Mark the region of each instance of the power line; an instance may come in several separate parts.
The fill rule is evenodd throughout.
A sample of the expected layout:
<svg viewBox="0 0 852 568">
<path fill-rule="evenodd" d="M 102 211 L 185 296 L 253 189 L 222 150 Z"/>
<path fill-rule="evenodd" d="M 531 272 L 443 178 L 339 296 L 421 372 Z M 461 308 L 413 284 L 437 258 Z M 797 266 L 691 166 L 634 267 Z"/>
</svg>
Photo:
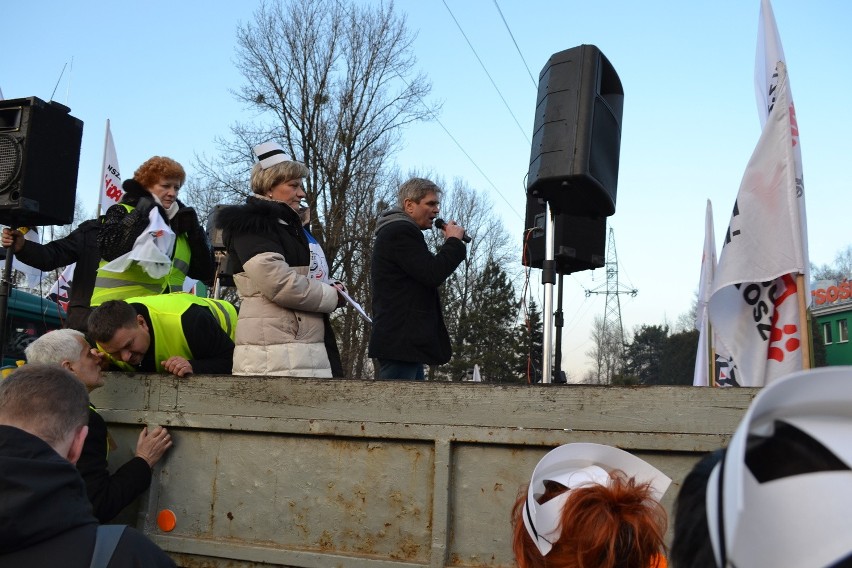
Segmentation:
<svg viewBox="0 0 852 568">
<path fill-rule="evenodd" d="M 531 144 L 530 140 L 520 123 L 513 112 L 493 79 L 470 41 L 456 18 L 446 2 L 446 0 L 442 0 L 442 1 L 450 15 L 478 61 L 496 91 L 524 137 L 527 143 Z"/>
<path fill-rule="evenodd" d="M 445 132 L 472 164 L 494 190 L 504 201 L 509 206 L 511 211 L 520 219 L 523 220 L 516 208 L 516 204 L 511 203 L 499 190 L 495 184 L 490 179 L 447 128 L 438 117 L 418 94 L 418 98 L 423 106 L 432 117 Z M 410 86 L 407 82 L 401 75 L 397 74 L 397 77 L 410 88 Z"/>
<path fill-rule="evenodd" d="M 509 34 L 522 61 L 530 77 L 533 84 L 534 89 L 538 90 L 538 85 L 522 53 L 509 26 L 498 4 L 497 0 L 493 0 L 496 8 L 503 22 L 506 29 Z"/>
</svg>

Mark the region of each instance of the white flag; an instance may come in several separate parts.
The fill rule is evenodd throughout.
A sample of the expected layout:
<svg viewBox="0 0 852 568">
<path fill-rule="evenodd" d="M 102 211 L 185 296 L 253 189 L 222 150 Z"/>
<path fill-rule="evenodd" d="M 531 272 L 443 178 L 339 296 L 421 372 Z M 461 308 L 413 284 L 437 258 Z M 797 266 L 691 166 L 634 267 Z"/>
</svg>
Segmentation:
<svg viewBox="0 0 852 568">
<path fill-rule="evenodd" d="M 101 182 L 99 200 L 99 214 L 105 212 L 110 206 L 119 203 L 124 193 L 121 187 L 121 176 L 113 140 L 110 129 L 110 123 L 107 119 Z"/>
<path fill-rule="evenodd" d="M 12 262 L 12 268 L 19 271 L 24 274 L 26 281 L 26 287 L 30 289 L 38 288 L 42 280 L 42 273 L 40 269 L 32 267 L 23 263 L 15 255 Z M 40 236 L 36 227 L 28 228 L 18 228 L 24 235 L 25 240 L 40 244 Z"/>
<path fill-rule="evenodd" d="M 786 61 L 770 0 L 761 0 L 755 67 L 755 89 L 760 122 L 763 127 L 776 100 L 776 92 L 778 84 L 777 63 Z M 791 125 L 793 133 L 794 154 L 797 190 L 800 196 L 804 196 L 804 187 L 801 151 L 793 94 L 788 81 L 788 93 L 790 108 Z M 804 285 L 810 287 L 810 265 L 808 257 L 807 225 L 805 201 L 803 197 L 798 204 L 802 244 L 802 249 L 804 256 Z M 802 291 L 807 306 L 811 304 L 810 290 L 806 289 Z"/>
<path fill-rule="evenodd" d="M 715 275 L 709 307 L 709 315 L 718 341 L 735 361 L 740 386 L 764 386 L 774 379 L 802 368 L 802 332 L 798 318 L 796 273 L 804 273 L 807 257 L 803 245 L 799 208 L 803 197 L 796 182 L 794 148 L 797 143 L 793 110 L 789 97 L 786 65 L 780 61 L 777 66 L 778 81 L 774 104 L 742 180 Z"/>
<path fill-rule="evenodd" d="M 68 304 L 69 300 L 70 289 L 73 283 L 73 277 L 76 266 L 76 262 L 65 267 L 48 293 L 45 297 L 55 302 L 67 313 L 69 308 Z"/>
<path fill-rule="evenodd" d="M 778 61 L 786 62 L 772 8 L 769 0 L 761 0 L 754 76 L 756 97 L 761 127 L 764 126 L 774 99 L 774 92 L 777 87 L 776 65 Z M 790 91 L 790 101 L 793 101 L 792 95 Z"/>
<path fill-rule="evenodd" d="M 709 319 L 707 314 L 707 310 L 712 288 L 712 284 L 717 262 L 713 221 L 712 204 L 708 198 L 705 219 L 705 238 L 702 259 L 696 313 L 695 327 L 699 330 L 699 340 L 694 372 L 693 386 L 708 386 L 712 383 L 709 377 L 710 369 L 709 359 L 710 341 Z"/>
</svg>

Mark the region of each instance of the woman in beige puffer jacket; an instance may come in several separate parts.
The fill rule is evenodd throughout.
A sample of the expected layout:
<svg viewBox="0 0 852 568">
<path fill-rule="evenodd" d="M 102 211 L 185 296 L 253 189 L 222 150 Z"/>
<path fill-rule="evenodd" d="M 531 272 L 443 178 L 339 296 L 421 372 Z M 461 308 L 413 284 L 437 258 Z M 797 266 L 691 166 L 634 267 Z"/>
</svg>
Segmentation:
<svg viewBox="0 0 852 568">
<path fill-rule="evenodd" d="M 331 377 L 342 373 L 335 339 L 327 316 L 344 302 L 337 288 L 309 275 L 311 255 L 298 211 L 305 196 L 302 180 L 308 173 L 304 165 L 291 160 L 275 142 L 256 146 L 255 151 L 260 159 L 252 171 L 252 189 L 255 195 L 248 198 L 245 205 L 221 208 L 217 213 L 216 222 L 223 231 L 223 240 L 228 250 L 229 268 L 242 300 L 236 333 L 233 371 L 234 375 L 271 375 L 301 377 Z"/>
</svg>

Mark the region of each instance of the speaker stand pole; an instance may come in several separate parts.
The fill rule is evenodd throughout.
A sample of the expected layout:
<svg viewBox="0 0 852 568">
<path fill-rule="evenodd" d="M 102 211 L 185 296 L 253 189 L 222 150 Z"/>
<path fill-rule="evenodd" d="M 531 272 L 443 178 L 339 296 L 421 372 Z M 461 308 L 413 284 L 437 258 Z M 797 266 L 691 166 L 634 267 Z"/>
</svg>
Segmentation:
<svg viewBox="0 0 852 568">
<path fill-rule="evenodd" d="M 555 328 L 555 361 L 554 366 L 555 378 L 555 382 L 562 383 L 561 363 L 562 351 L 561 347 L 562 343 L 562 329 L 564 324 L 562 307 L 563 295 L 563 279 L 564 275 L 560 273 L 558 277 L 558 286 L 557 305 L 554 322 Z"/>
<path fill-rule="evenodd" d="M 11 247 L 6 250 L 5 264 L 2 276 L 0 279 L 0 363 L 5 356 L 7 335 L 7 324 L 8 302 L 11 291 L 11 285 L 12 265 L 14 254 Z"/>
<path fill-rule="evenodd" d="M 554 241 L 554 220 L 549 201 L 545 199 L 545 258 L 542 264 L 542 282 L 544 286 L 544 306 L 543 313 L 544 317 L 543 328 L 542 383 L 547 384 L 552 383 L 552 371 L 551 358 L 553 339 L 553 286 L 555 282 Z"/>
</svg>

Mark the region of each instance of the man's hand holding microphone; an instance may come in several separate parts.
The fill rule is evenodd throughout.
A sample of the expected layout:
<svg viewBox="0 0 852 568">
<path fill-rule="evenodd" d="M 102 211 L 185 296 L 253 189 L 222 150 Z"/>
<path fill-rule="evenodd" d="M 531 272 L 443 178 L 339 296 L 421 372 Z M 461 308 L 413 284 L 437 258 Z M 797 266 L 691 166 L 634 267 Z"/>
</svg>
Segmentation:
<svg viewBox="0 0 852 568">
<path fill-rule="evenodd" d="M 434 221 L 434 226 L 445 233 L 445 238 L 455 237 L 466 243 L 471 242 L 471 238 L 466 234 L 464 228 L 459 225 L 454 221 L 446 222 L 440 218 L 436 218 Z"/>
</svg>

